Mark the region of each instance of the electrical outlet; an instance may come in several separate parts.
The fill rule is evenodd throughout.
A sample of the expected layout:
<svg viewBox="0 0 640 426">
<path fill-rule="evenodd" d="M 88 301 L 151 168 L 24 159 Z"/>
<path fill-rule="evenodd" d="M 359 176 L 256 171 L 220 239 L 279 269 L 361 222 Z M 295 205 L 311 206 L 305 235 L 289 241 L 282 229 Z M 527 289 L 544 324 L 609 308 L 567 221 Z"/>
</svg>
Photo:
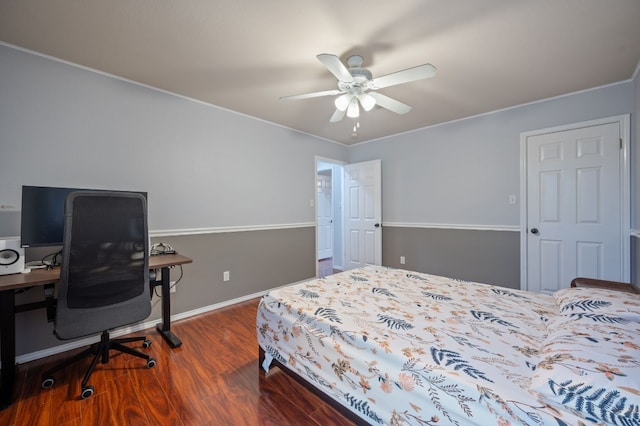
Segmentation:
<svg viewBox="0 0 640 426">
<path fill-rule="evenodd" d="M 400 264 L 404 265 L 405 263 L 405 256 L 400 256 Z"/>
<path fill-rule="evenodd" d="M 170 293 L 175 293 L 177 290 L 176 281 L 171 281 L 170 284 Z"/>
<path fill-rule="evenodd" d="M 228 271 L 224 271 L 223 274 L 223 281 L 225 281 L 225 282 L 230 280 L 230 272 Z"/>
</svg>

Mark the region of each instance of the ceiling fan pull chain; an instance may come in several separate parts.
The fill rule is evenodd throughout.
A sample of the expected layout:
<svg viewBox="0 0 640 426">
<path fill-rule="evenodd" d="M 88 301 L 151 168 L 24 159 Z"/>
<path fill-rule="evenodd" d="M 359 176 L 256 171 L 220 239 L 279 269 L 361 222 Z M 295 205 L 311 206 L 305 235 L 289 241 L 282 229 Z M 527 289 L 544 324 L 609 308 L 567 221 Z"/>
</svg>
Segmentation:
<svg viewBox="0 0 640 426">
<path fill-rule="evenodd" d="M 352 138 L 357 138 L 358 136 L 357 130 L 360 126 L 359 119 L 360 118 L 356 117 L 354 119 L 354 124 L 352 134 Z"/>
</svg>

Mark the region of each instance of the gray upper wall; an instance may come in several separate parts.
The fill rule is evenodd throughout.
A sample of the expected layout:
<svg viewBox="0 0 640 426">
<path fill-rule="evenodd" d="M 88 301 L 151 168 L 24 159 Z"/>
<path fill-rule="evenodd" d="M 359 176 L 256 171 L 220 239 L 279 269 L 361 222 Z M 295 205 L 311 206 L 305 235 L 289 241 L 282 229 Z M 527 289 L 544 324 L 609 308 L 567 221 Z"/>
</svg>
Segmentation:
<svg viewBox="0 0 640 426">
<path fill-rule="evenodd" d="M 447 224 L 469 226 L 520 226 L 520 133 L 528 131 L 600 118 L 634 113 L 633 83 L 629 81 L 579 93 L 512 108 L 353 146 L 350 153 L 350 162 L 366 161 L 377 158 L 382 159 L 383 221 L 390 222 L 423 224 Z M 517 204 L 509 205 L 508 200 L 511 193 L 518 196 Z"/>
<path fill-rule="evenodd" d="M 315 222 L 315 210 L 309 201 L 315 198 L 315 155 L 346 161 L 348 151 L 345 146 L 316 138 L 213 106 L 180 97 L 0 44 L 0 205 L 12 207 L 0 209 L 0 236 L 17 235 L 18 213 L 22 185 L 35 185 L 148 191 L 149 195 L 149 219 L 151 231 L 309 223 Z"/>
</svg>

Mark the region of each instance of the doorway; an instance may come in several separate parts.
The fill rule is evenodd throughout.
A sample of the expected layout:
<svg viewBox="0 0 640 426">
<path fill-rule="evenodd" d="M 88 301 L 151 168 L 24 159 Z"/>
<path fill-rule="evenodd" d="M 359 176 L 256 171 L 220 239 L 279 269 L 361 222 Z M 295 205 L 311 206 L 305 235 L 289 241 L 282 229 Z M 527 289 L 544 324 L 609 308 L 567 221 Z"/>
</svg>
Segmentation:
<svg viewBox="0 0 640 426">
<path fill-rule="evenodd" d="M 323 277 L 343 270 L 343 214 L 342 205 L 343 201 L 342 190 L 343 163 L 338 161 L 324 158 L 316 158 L 316 218 L 317 222 L 316 233 L 316 276 Z"/>
</svg>

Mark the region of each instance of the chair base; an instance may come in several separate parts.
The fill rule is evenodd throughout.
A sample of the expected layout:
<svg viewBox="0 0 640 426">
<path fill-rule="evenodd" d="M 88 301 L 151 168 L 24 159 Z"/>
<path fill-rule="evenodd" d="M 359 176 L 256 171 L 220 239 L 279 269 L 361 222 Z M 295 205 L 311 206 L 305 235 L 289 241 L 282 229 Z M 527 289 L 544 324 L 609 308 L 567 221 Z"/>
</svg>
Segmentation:
<svg viewBox="0 0 640 426">
<path fill-rule="evenodd" d="M 144 353 L 124 345 L 126 343 L 142 341 L 142 348 L 148 348 L 152 342 L 144 337 L 135 337 L 115 339 L 110 339 L 108 331 L 104 331 L 101 336 L 101 340 L 93 344 L 83 351 L 64 361 L 43 373 L 42 378 L 42 388 L 49 388 L 53 386 L 55 382 L 54 373 L 88 356 L 94 355 L 90 366 L 86 372 L 81 383 L 81 392 L 80 396 L 83 400 L 94 394 L 94 387 L 87 384 L 99 360 L 104 364 L 109 363 L 109 354 L 110 350 L 115 350 L 135 356 L 147 360 L 146 367 L 151 368 L 156 365 L 156 361 L 148 355 Z"/>
</svg>

